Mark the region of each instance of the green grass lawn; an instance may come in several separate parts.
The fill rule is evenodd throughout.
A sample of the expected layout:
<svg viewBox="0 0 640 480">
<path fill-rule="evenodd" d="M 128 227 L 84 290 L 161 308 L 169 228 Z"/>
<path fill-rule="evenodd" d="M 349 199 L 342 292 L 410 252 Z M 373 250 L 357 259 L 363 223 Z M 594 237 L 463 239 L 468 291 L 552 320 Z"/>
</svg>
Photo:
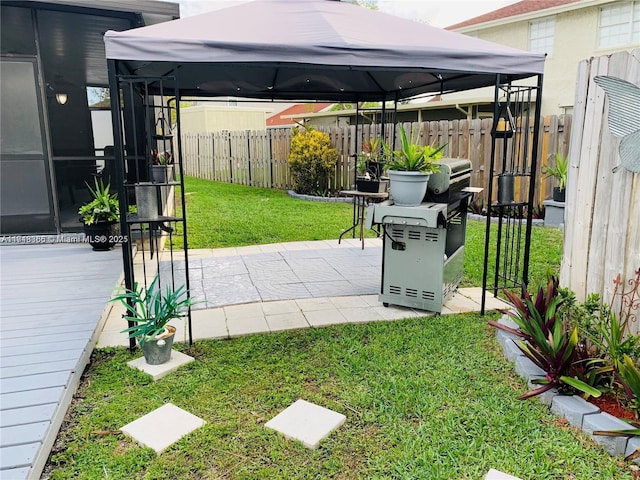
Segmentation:
<svg viewBox="0 0 640 480">
<path fill-rule="evenodd" d="M 197 361 L 155 383 L 144 374 L 125 365 L 134 356 L 124 349 L 96 350 L 70 413 L 71 423 L 64 425 L 47 470 L 53 479 L 426 479 L 481 479 L 493 467 L 525 479 L 608 480 L 634 478 L 628 466 L 604 452 L 582 433 L 561 423 L 538 401 L 517 401 L 516 396 L 527 389 L 503 356 L 485 319 L 476 315 L 431 317 L 252 336 L 223 341 L 198 341 L 191 348 L 181 343 L 176 348 L 195 357 Z M 170 401 L 204 419 L 206 424 L 158 456 L 120 434 L 102 434 L 97 431 L 113 431 Z M 313 451 L 264 428 L 263 424 L 300 397 L 347 415 L 347 422 Z"/>
<path fill-rule="evenodd" d="M 195 357 L 197 361 L 155 383 L 149 377 L 126 366 L 127 361 L 138 356 L 125 349 L 96 349 L 45 471 L 54 479 L 401 479 L 480 479 L 493 467 L 525 479 L 633 479 L 628 466 L 597 448 L 587 436 L 558 422 L 545 406 L 534 400 L 522 402 L 515 398 L 527 389 L 504 358 L 486 321 L 497 316 L 467 315 L 416 318 L 391 322 L 338 326 L 224 340 L 197 341 L 192 347 L 180 343 L 175 348 Z M 351 223 L 351 205 L 291 200 L 284 192 L 189 179 L 186 184 L 190 247 L 195 249 L 303 240 L 334 239 Z M 169 401 L 204 419 L 207 424 L 158 456 L 117 433 L 106 435 Z M 300 397 L 345 414 L 348 421 L 313 452 L 264 428 L 263 424 Z M 531 267 L 533 281 L 542 281 L 547 271 L 557 271 L 561 253 L 561 231 L 534 227 Z M 481 285 L 485 222 L 469 222 L 464 285 Z"/>
<path fill-rule="evenodd" d="M 352 224 L 352 204 L 305 201 L 289 197 L 285 191 L 237 185 L 192 178 L 186 178 L 185 183 L 185 190 L 189 248 L 212 248 L 253 245 L 308 240 L 337 239 L 341 232 Z M 175 244 L 182 248 L 180 237 Z"/>
</svg>

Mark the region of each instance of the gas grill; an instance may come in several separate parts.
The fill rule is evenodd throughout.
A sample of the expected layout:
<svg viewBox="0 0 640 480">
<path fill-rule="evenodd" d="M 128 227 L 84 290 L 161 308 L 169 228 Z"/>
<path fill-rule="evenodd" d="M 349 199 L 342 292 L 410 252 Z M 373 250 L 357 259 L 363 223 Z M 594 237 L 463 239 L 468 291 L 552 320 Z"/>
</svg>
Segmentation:
<svg viewBox="0 0 640 480">
<path fill-rule="evenodd" d="M 374 224 L 382 225 L 384 233 L 383 238 L 382 283 L 379 299 L 386 306 L 393 304 L 441 313 L 444 302 L 456 291 L 463 272 L 467 209 L 469 200 L 473 194 L 469 191 L 471 172 L 471 161 L 456 159 L 441 159 L 441 172 L 431 176 L 427 193 L 422 204 L 414 207 L 395 206 L 392 199 L 368 207 L 366 222 L 370 228 Z"/>
</svg>

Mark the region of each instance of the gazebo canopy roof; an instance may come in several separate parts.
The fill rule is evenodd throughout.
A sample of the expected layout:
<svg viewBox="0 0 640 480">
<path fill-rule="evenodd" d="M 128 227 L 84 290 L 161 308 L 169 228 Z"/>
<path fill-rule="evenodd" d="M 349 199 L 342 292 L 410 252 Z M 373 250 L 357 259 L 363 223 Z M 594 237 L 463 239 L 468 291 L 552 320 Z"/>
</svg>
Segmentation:
<svg viewBox="0 0 640 480">
<path fill-rule="evenodd" d="M 104 38 L 107 58 L 118 61 L 118 73 L 144 77 L 174 77 L 182 96 L 234 96 L 252 98 L 293 100 L 362 101 L 413 97 L 419 94 L 449 92 L 494 85 L 498 73 L 505 80 L 514 80 L 544 73 L 544 56 L 507 47 L 338 1 L 324 0 L 259 0 L 201 15 L 121 32 L 107 31 Z M 174 80 L 164 80 L 163 87 L 171 87 Z"/>
</svg>

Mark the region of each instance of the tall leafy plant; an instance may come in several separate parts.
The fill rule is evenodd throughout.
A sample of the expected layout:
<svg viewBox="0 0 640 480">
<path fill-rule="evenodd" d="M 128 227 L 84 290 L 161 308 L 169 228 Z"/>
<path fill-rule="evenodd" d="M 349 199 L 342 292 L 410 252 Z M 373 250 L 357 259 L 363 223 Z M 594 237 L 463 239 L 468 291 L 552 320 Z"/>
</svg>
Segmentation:
<svg viewBox="0 0 640 480">
<path fill-rule="evenodd" d="M 156 275 L 148 287 L 140 286 L 136 281 L 133 290 L 121 292 L 113 297 L 110 301 L 121 301 L 128 313 L 123 317 L 134 324 L 120 333 L 128 333 L 129 338 L 135 338 L 142 345 L 148 340 L 163 332 L 166 325 L 171 319 L 180 317 L 192 302 L 183 284 L 176 289 L 172 289 L 170 285 L 166 285 L 164 293 L 159 285 L 159 277 Z"/>
<path fill-rule="evenodd" d="M 92 197 L 91 201 L 81 206 L 78 212 L 84 225 L 93 225 L 100 222 L 114 222 L 120 220 L 119 203 L 116 193 L 110 193 L 110 183 L 105 186 L 102 179 L 94 178 L 94 188 L 87 184 Z"/>
<path fill-rule="evenodd" d="M 517 345 L 524 355 L 545 372 L 545 377 L 532 382 L 542 385 L 522 395 L 518 399 L 526 399 L 543 393 L 554 388 L 564 390 L 568 388 L 575 389 L 589 395 L 597 397 L 601 394 L 599 390 L 572 375 L 572 370 L 576 357 L 576 347 L 578 343 L 578 331 L 576 327 L 569 329 L 564 326 L 558 311 L 562 304 L 562 299 L 558 294 L 558 280 L 552 276 L 545 289 L 539 288 L 535 299 L 524 289 L 521 296 L 505 291 L 507 297 L 514 306 L 516 310 L 505 310 L 500 312 L 511 317 L 519 328 L 515 329 L 490 320 L 490 325 L 513 334 L 521 338 Z"/>
<path fill-rule="evenodd" d="M 563 156 L 562 154 L 558 153 L 556 156 L 556 166 L 554 167 L 547 165 L 543 166 L 543 172 L 550 176 L 554 178 L 558 181 L 558 185 L 561 190 L 564 190 L 566 187 L 568 171 L 568 167 L 569 163 L 568 158 Z"/>
<path fill-rule="evenodd" d="M 430 145 L 424 146 L 415 143 L 409 139 L 405 131 L 404 126 L 400 125 L 400 136 L 401 146 L 400 150 L 393 151 L 393 157 L 387 165 L 388 170 L 399 171 L 411 171 L 425 173 L 435 173 L 439 171 L 440 165 L 436 161 L 442 157 L 442 151 L 447 145 L 436 148 Z"/>
</svg>

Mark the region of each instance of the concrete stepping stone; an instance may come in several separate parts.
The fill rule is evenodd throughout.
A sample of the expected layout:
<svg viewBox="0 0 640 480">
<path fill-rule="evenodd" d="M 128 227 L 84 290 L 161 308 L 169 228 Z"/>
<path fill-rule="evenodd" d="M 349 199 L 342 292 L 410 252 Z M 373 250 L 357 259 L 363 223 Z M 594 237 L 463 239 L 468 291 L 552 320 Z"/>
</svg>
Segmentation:
<svg viewBox="0 0 640 480">
<path fill-rule="evenodd" d="M 204 425 L 205 421 L 194 415 L 170 403 L 168 403 L 121 428 L 121 431 L 142 445 L 153 449 L 158 454 L 179 440 L 179 439 Z"/>
<path fill-rule="evenodd" d="M 491 468 L 485 477 L 485 480 L 521 480 L 518 478 L 513 476 L 499 471 Z"/>
<path fill-rule="evenodd" d="M 321 440 L 322 440 L 346 421 L 346 416 L 315 404 L 299 399 L 279 414 L 265 424 L 265 427 L 272 429 L 291 439 L 300 441 L 306 447 L 312 449 L 317 449 Z"/>
<path fill-rule="evenodd" d="M 148 365 L 143 356 L 130 361 L 126 364 L 132 368 L 140 370 L 152 376 L 153 380 L 156 381 L 175 371 L 180 367 L 193 361 L 194 361 L 194 358 L 181 352 L 172 349 L 170 360 L 164 364 L 156 365 Z"/>
</svg>

